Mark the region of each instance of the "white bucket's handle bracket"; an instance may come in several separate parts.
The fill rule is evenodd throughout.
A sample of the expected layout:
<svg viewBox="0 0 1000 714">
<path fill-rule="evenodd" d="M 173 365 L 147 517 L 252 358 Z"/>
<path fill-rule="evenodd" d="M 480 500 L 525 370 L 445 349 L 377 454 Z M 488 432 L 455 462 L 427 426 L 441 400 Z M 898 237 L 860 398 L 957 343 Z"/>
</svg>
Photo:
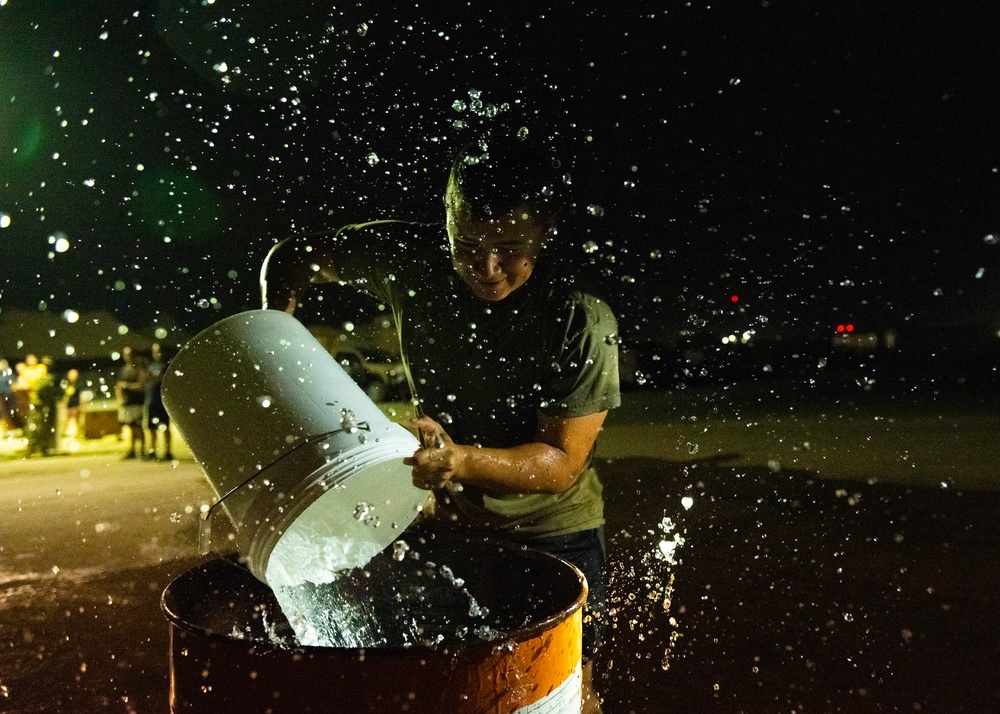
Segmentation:
<svg viewBox="0 0 1000 714">
<path fill-rule="evenodd" d="M 202 514 L 199 524 L 199 555 L 207 555 L 211 550 L 211 520 L 217 507 L 227 498 L 251 483 L 255 479 L 267 469 L 257 471 L 223 495 Z M 356 422 L 345 417 L 342 421 L 342 428 L 326 432 L 302 442 L 267 467 L 270 468 L 302 447 L 327 438 L 339 433 L 355 433 L 359 431 L 371 431 L 370 424 L 366 421 Z"/>
</svg>

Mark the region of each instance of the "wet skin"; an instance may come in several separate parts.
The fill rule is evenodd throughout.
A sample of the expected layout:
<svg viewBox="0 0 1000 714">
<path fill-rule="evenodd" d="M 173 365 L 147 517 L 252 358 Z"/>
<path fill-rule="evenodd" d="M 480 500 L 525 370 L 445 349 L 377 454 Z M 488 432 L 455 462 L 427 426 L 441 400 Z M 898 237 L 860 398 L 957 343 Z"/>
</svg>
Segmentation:
<svg viewBox="0 0 1000 714">
<path fill-rule="evenodd" d="M 529 279 L 545 242 L 554 231 L 554 221 L 540 221 L 530 216 L 526 210 L 518 209 L 496 219 L 480 220 L 473 217 L 465 206 L 460 203 L 447 206 L 447 227 L 453 267 L 475 296 L 487 302 L 497 302 L 507 297 Z"/>
</svg>

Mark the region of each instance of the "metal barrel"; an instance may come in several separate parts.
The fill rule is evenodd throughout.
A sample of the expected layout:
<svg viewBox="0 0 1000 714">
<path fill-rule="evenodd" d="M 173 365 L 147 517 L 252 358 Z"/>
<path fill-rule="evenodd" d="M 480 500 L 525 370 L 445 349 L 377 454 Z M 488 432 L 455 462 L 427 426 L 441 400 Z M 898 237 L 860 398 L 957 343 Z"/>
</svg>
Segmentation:
<svg viewBox="0 0 1000 714">
<path fill-rule="evenodd" d="M 163 592 L 162 605 L 170 626 L 170 705 L 172 713 L 256 714 L 391 712 L 467 714 L 514 713 L 578 714 L 581 704 L 581 609 L 586 598 L 586 582 L 576 567 L 548 554 L 522 547 L 434 534 L 409 543 L 420 557 L 396 561 L 390 550 L 376 557 L 357 581 L 370 584 L 369 596 L 390 621 L 448 619 L 451 614 L 438 612 L 440 598 L 414 598 L 406 594 L 425 590 L 428 567 L 448 566 L 485 610 L 490 638 L 483 639 L 470 632 L 452 632 L 433 645 L 348 648 L 287 646 L 274 642 L 290 632 L 271 591 L 240 565 L 218 558 L 179 576 Z M 449 588 L 438 578 L 437 588 Z"/>
</svg>

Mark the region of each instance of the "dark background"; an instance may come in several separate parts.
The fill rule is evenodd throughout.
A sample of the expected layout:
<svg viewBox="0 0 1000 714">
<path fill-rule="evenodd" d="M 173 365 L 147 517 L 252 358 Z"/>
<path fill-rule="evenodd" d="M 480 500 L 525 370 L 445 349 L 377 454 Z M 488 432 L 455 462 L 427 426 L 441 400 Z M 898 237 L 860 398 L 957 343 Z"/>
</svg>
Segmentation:
<svg viewBox="0 0 1000 714">
<path fill-rule="evenodd" d="M 570 253 L 594 262 L 621 320 L 624 351 L 663 359 L 636 363 L 655 387 L 754 375 L 743 404 L 729 387 L 630 395 L 612 417 L 624 455 L 602 459 L 613 565 L 609 577 L 621 616 L 606 650 L 618 668 L 605 670 L 606 710 L 994 711 L 996 636 L 986 623 L 995 611 L 996 505 L 988 463 L 994 429 L 1000 320 L 996 2 L 489 2 L 245 3 L 8 0 L 0 6 L 0 215 L 0 320 L 15 311 L 107 310 L 136 329 L 175 322 L 188 334 L 257 303 L 257 271 L 269 247 L 282 236 L 379 217 L 435 218 L 449 157 L 504 104 L 500 117 L 547 126 L 571 146 L 578 206 L 560 235 Z M 165 695 L 162 616 L 155 596 L 186 563 L 172 554 L 192 551 L 198 511 L 174 520 L 191 498 L 175 487 L 159 502 L 130 468 L 94 470 L 120 502 L 73 499 L 82 474 L 72 460 L 54 480 L 25 470 L 23 498 L 9 499 L 13 540 L 6 550 L 16 574 L 7 615 L 10 701 L 119 701 L 159 710 Z M 628 597 L 652 585 L 646 576 L 667 508 L 687 539 L 671 608 L 680 638 L 669 672 L 661 669 L 668 629 L 662 602 Z M 163 560 L 157 568 L 70 579 L 37 580 L 53 564 L 87 563 L 97 551 L 118 569 L 139 556 Z M 376 308 L 333 286 L 313 294 L 304 316 L 336 322 Z M 851 322 L 860 333 L 899 333 L 895 351 L 833 353 L 834 327 Z M 760 361 L 719 363 L 698 346 L 753 328 Z M 124 526 L 110 542 L 91 536 L 93 523 Z M 135 528 L 166 528 L 156 550 Z M 51 535 L 74 521 L 85 542 Z M 687 343 L 687 356 L 673 361 L 661 345 Z M 819 474 L 793 466 L 808 454 L 824 466 Z M 680 493 L 696 497 L 690 512 L 674 507 Z M 8 476 L 33 466 L 49 459 L 5 465 Z M 835 478 L 844 464 L 862 464 L 864 472 Z M 640 441 L 657 457 L 627 456 Z M 796 370 L 804 379 L 763 382 Z"/>
<path fill-rule="evenodd" d="M 283 236 L 381 217 L 436 219 L 449 157 L 480 128 L 498 121 L 526 122 L 560 136 L 572 158 L 577 208 L 559 237 L 601 271 L 627 343 L 674 343 L 682 330 L 715 343 L 715 335 L 754 329 L 757 340 L 828 341 L 837 323 L 995 343 L 1000 322 L 997 120 L 994 3 L 728 2 L 510 3 L 409 2 L 204 4 L 198 0 L 8 1 L 0 10 L 0 207 L 11 223 L 0 231 L 0 309 L 71 310 L 107 309 L 129 325 L 175 322 L 191 334 L 225 315 L 258 306 L 257 271 L 270 245 Z M 332 286 L 341 307 L 334 318 L 327 302 L 310 304 L 308 315 L 337 321 L 375 308 Z M 70 241 L 66 252 L 52 250 L 59 236 Z"/>
</svg>

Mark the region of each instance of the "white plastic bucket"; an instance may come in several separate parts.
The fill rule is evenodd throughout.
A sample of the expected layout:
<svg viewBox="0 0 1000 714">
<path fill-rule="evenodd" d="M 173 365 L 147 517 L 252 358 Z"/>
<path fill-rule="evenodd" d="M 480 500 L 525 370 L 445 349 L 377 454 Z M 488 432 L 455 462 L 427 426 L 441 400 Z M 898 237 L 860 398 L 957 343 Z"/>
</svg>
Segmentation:
<svg viewBox="0 0 1000 714">
<path fill-rule="evenodd" d="M 222 506 L 236 527 L 236 546 L 252 573 L 265 583 L 272 554 L 294 546 L 297 540 L 340 544 L 342 568 L 359 567 L 391 543 L 413 521 L 428 495 L 411 484 L 410 470 L 401 460 L 415 451 L 419 441 L 403 427 L 388 419 L 296 318 L 282 312 L 258 309 L 229 317 L 198 334 L 172 360 L 162 385 L 163 401 L 170 416 L 203 469 Z M 281 573 L 283 583 L 299 580 L 294 561 L 290 572 Z M 314 572 L 309 562 L 301 562 L 301 574 Z"/>
</svg>

